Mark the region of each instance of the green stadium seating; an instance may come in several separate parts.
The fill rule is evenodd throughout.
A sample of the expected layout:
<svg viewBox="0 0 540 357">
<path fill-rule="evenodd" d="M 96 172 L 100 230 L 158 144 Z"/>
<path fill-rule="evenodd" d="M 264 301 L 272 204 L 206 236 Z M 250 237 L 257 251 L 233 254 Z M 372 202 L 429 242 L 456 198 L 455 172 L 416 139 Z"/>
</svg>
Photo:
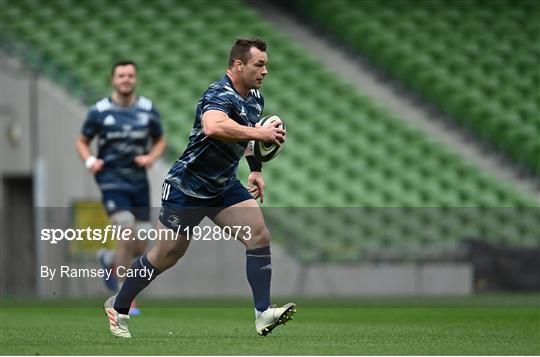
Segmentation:
<svg viewBox="0 0 540 357">
<path fill-rule="evenodd" d="M 266 217 L 277 240 L 285 244 L 305 263 L 323 259 L 334 262 L 353 261 L 360 259 L 413 257 L 415 253 L 441 254 L 456 249 L 463 238 L 474 238 L 484 233 L 490 241 L 536 246 L 540 243 L 536 200 L 522 196 L 512 187 L 495 179 L 407 124 L 345 83 L 267 23 L 241 1 L 132 1 L 2 0 L 4 11 L 0 12 L 3 41 L 8 49 L 63 85 L 88 105 L 110 92 L 108 79 L 111 62 L 132 57 L 139 65 L 139 92 L 153 99 L 162 115 L 169 144 L 169 158 L 175 159 L 186 146 L 198 98 L 210 83 L 223 75 L 229 46 L 238 36 L 261 36 L 269 42 L 269 75 L 263 89 L 266 104 L 265 113 L 278 113 L 288 124 L 288 142 L 280 157 L 264 166 L 265 178 L 268 186 L 265 203 Z M 497 113 L 501 106 L 514 113 L 506 104 L 515 103 L 523 112 L 532 113 L 538 108 L 534 105 L 520 106 L 522 96 L 509 89 L 496 96 L 504 99 L 504 105 L 484 103 L 482 89 L 456 90 L 469 87 L 469 77 L 482 80 L 484 72 L 470 71 L 466 77 L 446 82 L 452 71 L 444 67 L 419 72 L 418 68 L 434 62 L 434 58 L 448 60 L 449 66 L 466 67 L 469 60 L 447 59 L 446 51 L 454 45 L 434 44 L 429 55 L 418 50 L 430 42 L 431 36 L 417 32 L 417 25 L 430 13 L 420 8 L 408 14 L 399 31 L 412 34 L 411 40 L 392 50 L 388 45 L 400 39 L 397 33 L 381 31 L 393 17 L 403 12 L 397 8 L 380 12 L 379 2 L 362 1 L 363 7 L 354 7 L 347 1 L 324 1 L 313 7 L 312 15 L 329 28 L 360 16 L 364 21 L 350 21 L 352 29 L 341 32 L 347 42 L 361 35 L 363 47 L 386 49 L 377 57 L 394 65 L 404 77 L 417 79 L 418 88 L 426 88 L 434 82 L 440 83 L 440 90 L 457 89 L 444 95 L 434 90 L 434 97 L 448 98 L 448 108 L 481 115 Z M 488 135 L 496 132 L 509 143 L 529 140 L 528 130 L 537 124 L 527 124 L 527 131 L 509 131 L 511 140 L 489 125 L 509 129 L 507 118 L 499 116 L 480 128 Z M 445 19 L 432 24 L 434 31 L 443 32 L 453 26 Z M 475 216 L 493 217 L 483 233 L 479 220 L 471 219 Z M 503 221 L 496 218 L 502 207 L 508 207 L 510 218 Z M 514 72 L 521 73 L 521 69 L 507 69 L 504 78 L 513 78 Z M 246 178 L 246 165 L 242 162 L 240 176 Z M 486 81 L 486 86 L 495 87 L 498 82 Z M 517 62 L 528 66 L 526 57 Z M 404 56 L 412 51 L 418 51 L 418 55 Z M 523 217 L 523 221 L 512 221 L 516 216 Z"/>
<path fill-rule="evenodd" d="M 373 63 L 403 82 L 483 139 L 487 140 L 535 174 L 540 174 L 540 2 L 533 0 L 524 0 L 517 2 L 509 0 L 491 1 L 422 1 L 410 0 L 383 2 L 348 0 L 297 0 L 287 3 L 309 18 L 314 24 L 331 33 L 344 43 L 368 57 Z"/>
</svg>

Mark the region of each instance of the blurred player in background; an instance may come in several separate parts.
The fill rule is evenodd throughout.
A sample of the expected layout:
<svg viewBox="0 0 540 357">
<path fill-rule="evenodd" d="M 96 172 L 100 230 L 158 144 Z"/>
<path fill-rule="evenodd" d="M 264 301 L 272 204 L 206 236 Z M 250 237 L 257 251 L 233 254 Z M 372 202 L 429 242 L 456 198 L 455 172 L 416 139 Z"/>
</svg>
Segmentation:
<svg viewBox="0 0 540 357">
<path fill-rule="evenodd" d="M 77 150 L 88 171 L 93 174 L 102 193 L 102 201 L 112 224 L 119 226 L 123 229 L 129 228 L 134 232 L 139 229 L 150 229 L 150 203 L 149 188 L 146 171 L 164 151 L 166 144 L 163 136 L 159 113 L 151 101 L 144 97 L 135 95 L 137 68 L 135 62 L 127 60 L 115 63 L 111 69 L 112 96 L 99 100 L 89 111 L 76 144 Z M 103 249 L 98 252 L 98 257 L 102 266 L 113 271 L 111 278 L 105 281 L 106 286 L 115 293 L 118 289 L 118 279 L 114 273 L 113 267 L 123 266 L 127 268 L 131 265 L 133 258 L 145 253 L 146 241 L 127 241 L 119 240 L 115 252 Z M 97 157 L 91 154 L 90 143 L 96 135 L 98 139 L 98 150 Z M 139 310 L 133 309 L 131 314 L 136 314 Z"/>
<path fill-rule="evenodd" d="M 168 232 L 171 240 L 159 239 L 150 252 L 137 259 L 131 267 L 136 271 L 153 271 L 152 279 L 143 276 L 128 278 L 117 295 L 108 299 L 104 306 L 109 319 L 111 332 L 117 337 L 131 337 L 128 327 L 129 317 L 128 313 L 131 302 L 158 274 L 173 266 L 185 253 L 189 244 L 186 233 L 206 216 L 214 220 L 221 227 L 243 226 L 238 238 L 243 242 L 246 248 L 246 273 L 253 295 L 256 319 L 255 324 L 257 333 L 264 336 L 277 326 L 291 319 L 297 307 L 293 302 L 280 307 L 270 304 L 270 285 L 272 268 L 270 254 L 270 234 L 256 199 L 263 202 L 265 185 L 261 172 L 262 164 L 252 156 L 246 156 L 251 172 L 248 178 L 249 191 L 235 178 L 239 162 L 244 155 L 249 140 L 281 144 L 285 142 L 285 131 L 277 126 L 256 126 L 263 111 L 264 99 L 258 90 L 267 74 L 267 64 L 266 43 L 259 39 L 238 39 L 230 50 L 228 72 L 223 78 L 211 84 L 203 94 L 197 106 L 194 124 L 186 150 L 169 171 L 162 188 L 162 206 L 159 219 L 158 228 Z M 180 232 L 176 241 L 171 237 Z"/>
</svg>

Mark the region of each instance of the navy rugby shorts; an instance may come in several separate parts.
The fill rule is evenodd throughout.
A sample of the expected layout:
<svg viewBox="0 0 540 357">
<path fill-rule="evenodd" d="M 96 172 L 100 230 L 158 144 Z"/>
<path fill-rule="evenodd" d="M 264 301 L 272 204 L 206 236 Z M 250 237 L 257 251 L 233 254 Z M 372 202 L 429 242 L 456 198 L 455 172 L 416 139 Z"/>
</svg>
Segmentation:
<svg viewBox="0 0 540 357">
<path fill-rule="evenodd" d="M 108 215 L 110 216 L 119 211 L 128 211 L 132 213 L 138 221 L 150 221 L 150 196 L 148 187 L 145 187 L 137 191 L 115 190 L 106 190 L 102 191 L 102 201 Z"/>
<path fill-rule="evenodd" d="M 235 183 L 218 196 L 207 199 L 198 198 L 187 195 L 166 182 L 163 184 L 163 188 L 161 206 L 159 217 L 160 222 L 168 228 L 175 230 L 187 228 L 190 229 L 198 225 L 205 216 L 213 220 L 219 212 L 226 208 L 236 204 L 253 198 L 246 188 L 236 179 Z"/>
</svg>

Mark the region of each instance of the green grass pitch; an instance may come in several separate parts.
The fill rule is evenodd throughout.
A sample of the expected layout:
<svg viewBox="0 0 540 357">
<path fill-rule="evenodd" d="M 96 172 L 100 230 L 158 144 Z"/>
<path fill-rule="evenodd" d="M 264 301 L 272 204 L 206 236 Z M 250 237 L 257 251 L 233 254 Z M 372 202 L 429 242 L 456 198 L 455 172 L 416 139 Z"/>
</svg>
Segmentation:
<svg viewBox="0 0 540 357">
<path fill-rule="evenodd" d="M 133 336 L 131 340 L 115 339 L 109 333 L 106 317 L 99 307 L 101 300 L 53 301 L 3 299 L 0 320 L 1 333 L 0 340 L 1 354 L 12 354 L 139 355 L 283 355 L 307 354 L 312 355 L 395 355 L 423 355 L 427 354 L 448 355 L 540 355 L 540 312 L 538 295 L 505 296 L 462 298 L 399 298 L 312 300 L 300 300 L 294 321 L 277 328 L 267 337 L 260 337 L 254 332 L 253 311 L 248 301 L 195 299 L 189 300 L 141 300 L 142 315 L 131 319 L 130 328 Z"/>
</svg>

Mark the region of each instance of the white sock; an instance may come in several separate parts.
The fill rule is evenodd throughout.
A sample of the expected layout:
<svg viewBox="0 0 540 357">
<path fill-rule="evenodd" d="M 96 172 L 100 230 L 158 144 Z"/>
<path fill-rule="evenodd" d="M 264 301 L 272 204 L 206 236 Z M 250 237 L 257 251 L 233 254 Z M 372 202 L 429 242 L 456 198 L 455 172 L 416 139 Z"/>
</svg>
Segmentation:
<svg viewBox="0 0 540 357">
<path fill-rule="evenodd" d="M 257 320 L 259 317 L 260 317 L 263 312 L 256 309 L 253 310 L 255 310 L 255 315 Z"/>
</svg>

